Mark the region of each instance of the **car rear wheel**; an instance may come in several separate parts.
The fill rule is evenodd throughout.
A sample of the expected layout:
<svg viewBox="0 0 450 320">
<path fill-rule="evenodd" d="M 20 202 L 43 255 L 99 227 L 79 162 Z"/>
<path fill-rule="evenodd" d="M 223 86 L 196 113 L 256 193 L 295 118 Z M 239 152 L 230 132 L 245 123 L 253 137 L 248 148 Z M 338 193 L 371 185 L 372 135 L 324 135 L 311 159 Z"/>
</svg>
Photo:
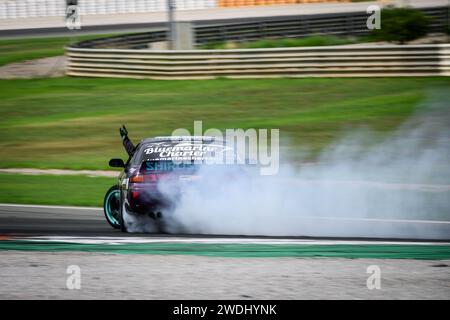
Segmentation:
<svg viewBox="0 0 450 320">
<path fill-rule="evenodd" d="M 120 214 L 121 208 L 120 193 L 120 188 L 116 185 L 110 188 L 105 195 L 103 209 L 104 207 L 104 212 L 106 219 L 111 226 L 116 229 L 121 229 L 121 219 Z"/>
</svg>

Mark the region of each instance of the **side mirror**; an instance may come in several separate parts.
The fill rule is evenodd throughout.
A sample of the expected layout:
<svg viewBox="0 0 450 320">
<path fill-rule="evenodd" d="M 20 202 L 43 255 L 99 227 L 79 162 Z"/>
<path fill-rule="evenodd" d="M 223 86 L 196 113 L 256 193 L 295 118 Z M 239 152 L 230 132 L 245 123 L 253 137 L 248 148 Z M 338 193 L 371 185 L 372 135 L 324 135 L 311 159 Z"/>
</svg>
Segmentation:
<svg viewBox="0 0 450 320">
<path fill-rule="evenodd" d="M 109 162 L 109 166 L 112 167 L 119 167 L 124 168 L 125 166 L 125 164 L 123 160 L 121 159 L 111 159 Z"/>
</svg>

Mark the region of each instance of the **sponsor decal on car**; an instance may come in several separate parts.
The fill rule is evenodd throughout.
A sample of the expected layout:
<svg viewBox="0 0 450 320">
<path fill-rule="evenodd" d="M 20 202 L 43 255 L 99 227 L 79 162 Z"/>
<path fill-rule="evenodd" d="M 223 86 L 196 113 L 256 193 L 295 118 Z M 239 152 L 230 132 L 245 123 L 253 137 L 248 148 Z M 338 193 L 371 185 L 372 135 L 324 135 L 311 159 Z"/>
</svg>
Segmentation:
<svg viewBox="0 0 450 320">
<path fill-rule="evenodd" d="M 174 145 L 173 143 L 162 143 L 155 143 L 144 149 L 145 155 L 149 156 L 148 158 L 154 160 L 176 160 L 181 161 L 185 160 L 190 161 L 201 161 L 209 159 L 214 159 L 223 155 L 225 151 L 231 150 L 232 149 L 224 145 L 216 144 L 192 143 L 179 143 Z"/>
</svg>

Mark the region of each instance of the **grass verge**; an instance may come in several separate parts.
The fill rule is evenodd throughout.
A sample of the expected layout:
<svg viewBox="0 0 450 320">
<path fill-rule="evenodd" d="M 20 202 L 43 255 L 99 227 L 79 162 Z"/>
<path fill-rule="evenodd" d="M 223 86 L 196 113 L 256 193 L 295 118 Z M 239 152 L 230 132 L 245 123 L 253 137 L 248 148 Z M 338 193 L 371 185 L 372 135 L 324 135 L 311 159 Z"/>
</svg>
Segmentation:
<svg viewBox="0 0 450 320">
<path fill-rule="evenodd" d="M 53 205 L 67 205 L 90 206 L 101 207 L 104 195 L 109 187 L 113 185 L 117 180 L 113 178 L 80 176 L 65 176 L 37 175 L 3 174 L 0 174 L 0 203 L 40 204 Z"/>
<path fill-rule="evenodd" d="M 221 42 L 213 42 L 205 44 L 200 47 L 202 49 L 246 49 L 267 48 L 290 47 L 300 47 L 323 46 L 341 45 L 358 43 L 363 42 L 368 42 L 370 39 L 366 37 L 356 38 L 358 37 L 348 37 L 324 36 L 316 35 L 318 36 L 310 36 L 302 38 L 265 39 L 240 42 L 227 41 Z"/>
<path fill-rule="evenodd" d="M 393 130 L 413 113 L 417 106 L 429 96 L 435 88 L 449 88 L 450 78 L 388 78 L 368 79 L 364 78 L 342 79 L 264 79 L 232 80 L 226 79 L 183 81 L 163 81 L 119 79 L 54 78 L 50 79 L 34 79 L 0 80 L 0 146 L 1 150 L 0 167 L 64 168 L 71 169 L 108 169 L 107 161 L 113 157 L 126 157 L 118 133 L 119 126 L 127 124 L 132 140 L 158 135 L 170 135 L 175 128 L 185 128 L 192 130 L 194 120 L 203 120 L 203 130 L 210 128 L 278 128 L 282 138 L 288 138 L 291 145 L 309 150 L 312 157 L 347 130 L 363 127 L 370 127 L 382 134 Z"/>
<path fill-rule="evenodd" d="M 0 40 L 0 66 L 16 62 L 55 56 L 64 55 L 64 46 L 85 40 L 104 37 L 109 35 L 85 35 L 83 36 L 40 38 L 30 38 L 10 39 Z"/>
</svg>

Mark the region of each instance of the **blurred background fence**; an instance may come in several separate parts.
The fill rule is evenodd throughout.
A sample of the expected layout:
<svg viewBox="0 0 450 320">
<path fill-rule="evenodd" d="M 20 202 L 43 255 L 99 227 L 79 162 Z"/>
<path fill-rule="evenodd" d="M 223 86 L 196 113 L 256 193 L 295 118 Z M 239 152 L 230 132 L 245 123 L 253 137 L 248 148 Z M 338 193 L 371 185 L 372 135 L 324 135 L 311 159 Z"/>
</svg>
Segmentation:
<svg viewBox="0 0 450 320">
<path fill-rule="evenodd" d="M 80 15 L 112 14 L 123 13 L 139 13 L 165 11 L 167 8 L 167 0 L 78 0 Z M 0 0 L 0 18 L 21 18 L 34 17 L 57 16 L 65 16 L 66 8 L 66 0 Z M 177 10 L 190 10 L 212 8 L 216 7 L 216 0 L 175 0 Z"/>
<path fill-rule="evenodd" d="M 165 11 L 167 8 L 167 0 L 78 0 L 81 15 L 128 13 L 139 13 Z M 66 9 L 66 0 L 0 0 L 0 18 L 20 18 L 50 16 L 64 16 Z M 260 5 L 275 5 L 303 3 L 351 2 L 348 0 L 175 0 L 175 5 L 177 10 L 191 10 L 212 8 L 219 7 L 234 7 Z"/>
<path fill-rule="evenodd" d="M 198 24 L 193 24 L 195 45 L 201 45 L 209 43 L 228 41 L 242 42 L 260 39 L 281 38 L 296 38 L 311 35 L 359 36 L 370 33 L 366 23 L 368 15 L 364 12 L 348 12 L 346 13 L 334 13 L 279 17 L 271 18 L 263 17 L 251 19 L 247 22 L 211 24 L 204 25 Z M 86 48 L 116 48 L 145 49 L 150 47 L 151 43 L 166 40 L 166 32 L 162 29 L 157 31 L 95 39 L 78 43 L 73 47 Z M 449 19 L 449 12 L 448 7 L 432 7 L 418 9 L 431 18 L 429 32 L 440 31 L 447 26 Z"/>
</svg>

